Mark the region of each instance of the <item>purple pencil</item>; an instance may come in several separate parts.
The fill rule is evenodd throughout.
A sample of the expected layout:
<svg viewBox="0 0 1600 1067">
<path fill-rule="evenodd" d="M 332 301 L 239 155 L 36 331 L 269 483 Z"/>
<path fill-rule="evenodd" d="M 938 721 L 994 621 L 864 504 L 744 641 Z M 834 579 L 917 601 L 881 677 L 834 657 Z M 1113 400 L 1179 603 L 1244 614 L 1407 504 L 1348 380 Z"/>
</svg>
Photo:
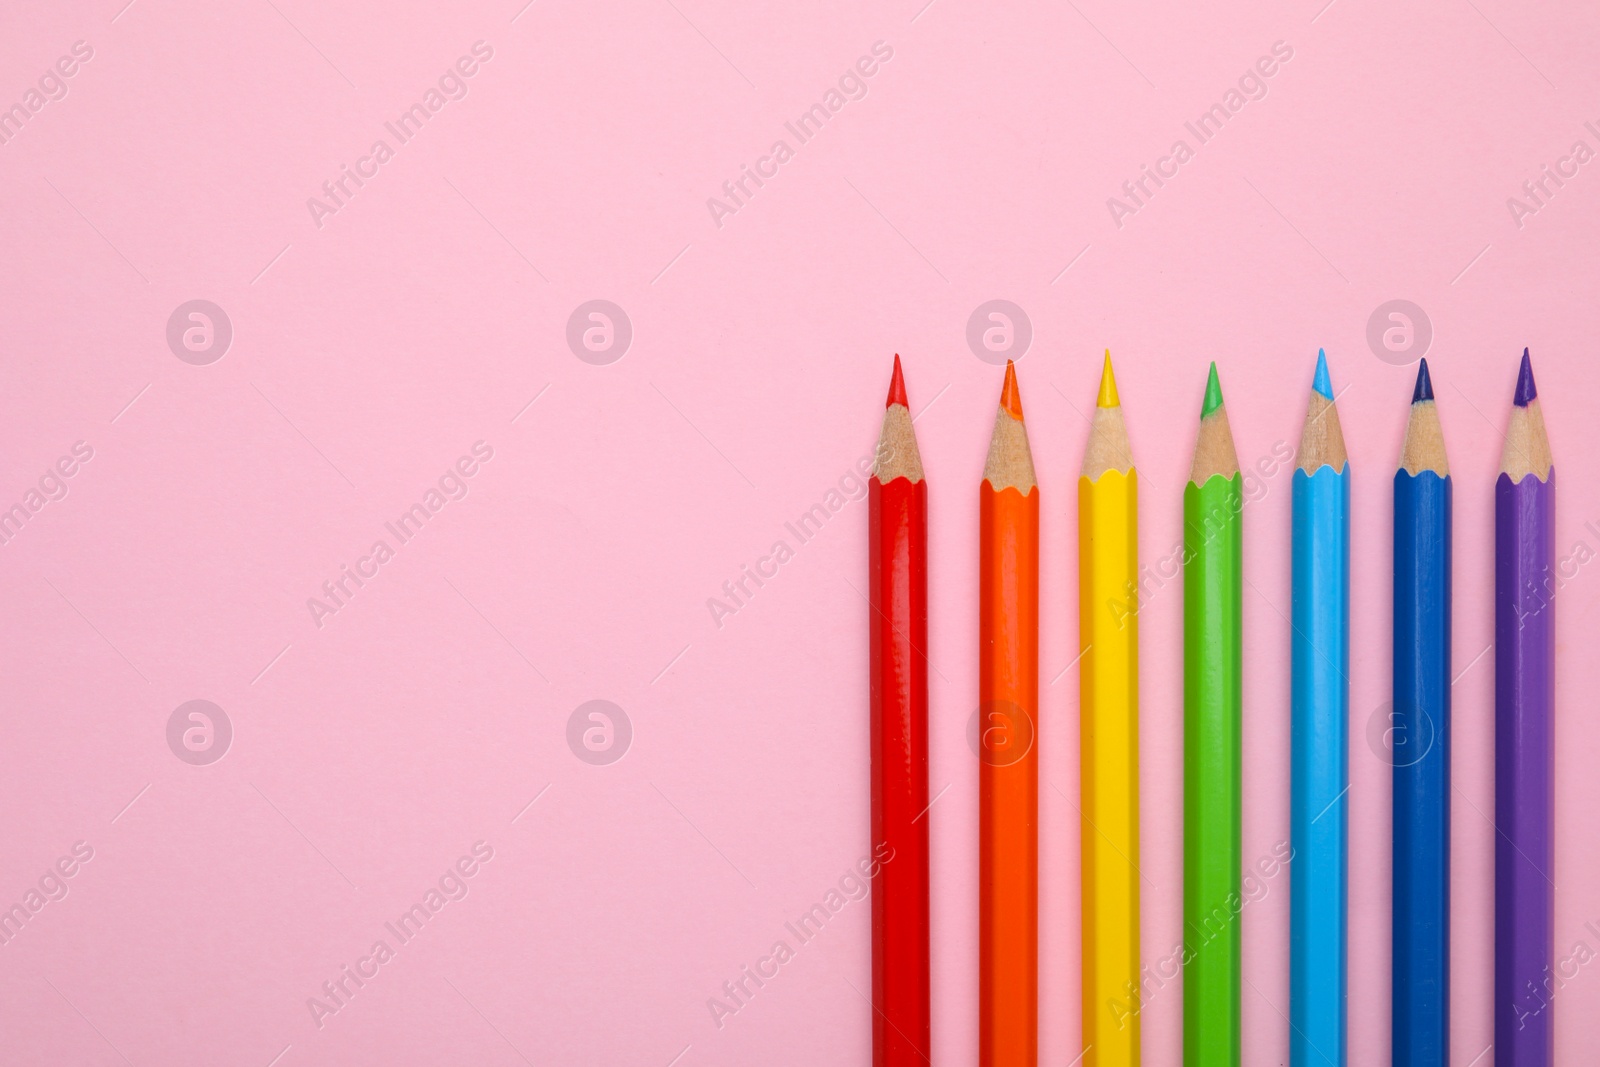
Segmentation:
<svg viewBox="0 0 1600 1067">
<path fill-rule="evenodd" d="M 1527 350 L 1523 355 L 1495 497 L 1496 545 L 1495 619 L 1496 625 L 1496 825 L 1495 968 L 1495 1061 L 1498 1067 L 1550 1067 L 1554 1062 L 1553 1028 L 1554 744 L 1554 476 L 1552 459 Z"/>
</svg>

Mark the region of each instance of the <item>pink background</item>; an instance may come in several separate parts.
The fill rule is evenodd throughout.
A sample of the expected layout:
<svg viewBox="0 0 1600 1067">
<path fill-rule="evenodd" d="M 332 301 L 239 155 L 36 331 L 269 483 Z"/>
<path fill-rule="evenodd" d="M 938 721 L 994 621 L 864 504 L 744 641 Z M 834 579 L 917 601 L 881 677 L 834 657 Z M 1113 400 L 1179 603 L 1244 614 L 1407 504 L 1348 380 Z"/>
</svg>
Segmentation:
<svg viewBox="0 0 1600 1067">
<path fill-rule="evenodd" d="M 1041 1059 L 1059 1066 L 1079 1055 L 1074 486 L 1102 346 L 1112 346 L 1143 481 L 1143 554 L 1151 564 L 1172 550 L 1207 359 L 1218 359 L 1243 462 L 1296 440 L 1317 346 L 1328 347 L 1354 470 L 1350 1013 L 1353 1064 L 1388 1062 L 1389 770 L 1366 731 L 1389 694 L 1389 487 L 1415 367 L 1368 348 L 1368 316 L 1395 297 L 1423 307 L 1456 480 L 1454 1062 L 1491 1064 L 1492 810 L 1491 495 L 1517 355 L 1531 345 L 1561 470 L 1560 553 L 1600 551 L 1600 484 L 1577 464 L 1592 447 L 1600 162 L 1590 162 L 1520 227 L 1505 202 L 1582 140 L 1600 150 L 1600 15 L 1583 3 L 1267 4 L 933 3 L 752 5 L 693 0 L 320 4 L 299 0 L 8 5 L 0 38 L 0 104 L 15 102 L 80 39 L 94 54 L 1 150 L 0 509 L 16 505 L 79 440 L 94 454 L 0 550 L 6 733 L 0 787 L 0 906 L 19 901 L 81 840 L 94 854 L 0 951 L 0 1059 L 9 1064 L 857 1064 L 869 1062 L 869 904 L 852 901 L 720 1029 L 707 1005 L 867 852 L 865 504 L 850 502 L 720 629 L 706 606 L 870 450 L 893 351 L 904 355 L 933 505 L 934 1060 L 975 1060 L 975 762 L 963 735 L 975 702 L 975 493 L 1001 376 L 964 339 L 972 309 L 997 297 L 1024 307 L 1035 335 L 1018 368 L 1044 495 Z M 1288 471 L 1278 471 L 1248 510 L 1245 857 L 1265 858 L 1287 834 Z M 1600 578 L 1577 564 L 1561 591 L 1558 955 L 1600 944 L 1600 869 L 1586 817 L 1596 806 L 1593 630 Z M 1154 965 L 1181 937 L 1180 588 L 1169 582 L 1143 612 L 1144 953 Z M 1247 1064 L 1286 1059 L 1288 880 L 1281 873 L 1245 911 Z M 621 361 L 593 366 L 568 349 L 567 318 L 592 298 L 620 304 L 635 332 Z M 624 708 L 634 736 L 623 760 L 591 766 L 568 749 L 568 716 L 596 697 Z M 234 729 L 225 759 L 194 767 L 167 746 L 168 717 L 193 698 L 219 704 Z M 224 308 L 234 336 L 221 361 L 192 366 L 168 348 L 168 316 L 197 297 Z M 1600 1034 L 1600 975 L 1583 966 L 1557 996 L 1558 1043 L 1573 1064 Z M 385 930 L 480 840 L 494 854 L 408 945 Z M 1280 40 L 1294 53 L 1207 145 L 1184 130 Z M 407 545 L 384 530 L 481 440 L 494 454 Z M 408 144 L 385 129 L 480 40 L 494 53 Z M 784 130 L 880 40 L 893 54 L 808 144 Z M 1181 137 L 1197 153 L 1119 229 L 1105 202 Z M 782 137 L 795 154 L 719 228 L 705 202 Z M 396 554 L 319 628 L 306 602 L 382 538 Z M 395 954 L 320 1028 L 306 1002 L 382 938 Z M 306 202 L 383 138 L 395 156 L 318 227 Z M 1168 983 L 1143 1013 L 1149 1062 L 1179 1061 L 1182 993 Z"/>
</svg>

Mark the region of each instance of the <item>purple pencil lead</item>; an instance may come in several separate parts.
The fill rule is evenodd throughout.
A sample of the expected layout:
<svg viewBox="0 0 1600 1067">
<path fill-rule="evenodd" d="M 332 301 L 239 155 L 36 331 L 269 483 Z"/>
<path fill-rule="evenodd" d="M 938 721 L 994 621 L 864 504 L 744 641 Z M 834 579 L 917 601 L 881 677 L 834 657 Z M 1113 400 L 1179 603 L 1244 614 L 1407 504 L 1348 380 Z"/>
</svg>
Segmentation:
<svg viewBox="0 0 1600 1067">
<path fill-rule="evenodd" d="M 1519 407 L 1525 407 L 1533 400 L 1537 398 L 1537 390 L 1531 366 L 1529 351 L 1525 347 L 1520 367 L 1514 400 L 1515 405 Z"/>
</svg>

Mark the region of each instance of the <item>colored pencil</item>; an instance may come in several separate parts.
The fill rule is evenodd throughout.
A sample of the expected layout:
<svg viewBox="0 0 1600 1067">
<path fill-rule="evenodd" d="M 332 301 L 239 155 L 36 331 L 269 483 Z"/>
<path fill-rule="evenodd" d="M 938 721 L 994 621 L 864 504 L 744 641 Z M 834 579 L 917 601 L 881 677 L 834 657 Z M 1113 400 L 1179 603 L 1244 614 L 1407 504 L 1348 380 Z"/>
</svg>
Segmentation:
<svg viewBox="0 0 1600 1067">
<path fill-rule="evenodd" d="M 876 871 L 872 892 L 873 1067 L 910 1067 L 927 1063 L 930 1055 L 929 890 L 928 777 L 927 567 L 927 489 L 913 428 L 899 358 L 896 354 L 869 493 L 869 539 L 871 735 L 871 832 Z"/>
<path fill-rule="evenodd" d="M 1137 479 L 1108 350 L 1078 486 L 1080 605 L 1080 837 L 1082 893 L 1082 1024 L 1086 1067 L 1132 1067 L 1140 1062 L 1140 1015 L 1137 629 L 1138 599 Z"/>
<path fill-rule="evenodd" d="M 1301 440 L 1292 493 L 1291 780 L 1290 1067 L 1345 1067 L 1347 1053 L 1346 1037 L 1348 772 L 1349 480 L 1347 456 L 1324 352 L 1320 353 Z"/>
<path fill-rule="evenodd" d="M 1554 797 L 1554 532 L 1555 482 L 1552 458 L 1527 350 L 1523 354 L 1495 497 L 1496 563 L 1495 573 L 1496 739 L 1495 1043 L 1496 1067 L 1549 1067 L 1553 1062 L 1553 973 Z M 1592 1046 L 1569 1053 L 1574 1061 L 1595 1053 Z"/>
<path fill-rule="evenodd" d="M 1186 1067 L 1238 1067 L 1241 1059 L 1241 661 L 1243 480 L 1214 362 L 1210 368 L 1189 483 L 1184 490 L 1184 896 L 1183 1061 Z"/>
<path fill-rule="evenodd" d="M 1038 569 L 1040 498 L 1013 365 L 1008 364 L 980 492 L 979 627 L 979 913 L 979 1062 L 982 1067 L 1034 1067 L 1037 1059 L 1037 1019 Z"/>
<path fill-rule="evenodd" d="M 1393 743 L 1392 1060 L 1394 1067 L 1447 1067 L 1449 1055 L 1450 704 L 1451 672 L 1452 488 L 1442 430 L 1427 365 L 1423 359 L 1415 384 L 1400 464 L 1393 482 L 1393 702 L 1390 726 Z"/>
</svg>

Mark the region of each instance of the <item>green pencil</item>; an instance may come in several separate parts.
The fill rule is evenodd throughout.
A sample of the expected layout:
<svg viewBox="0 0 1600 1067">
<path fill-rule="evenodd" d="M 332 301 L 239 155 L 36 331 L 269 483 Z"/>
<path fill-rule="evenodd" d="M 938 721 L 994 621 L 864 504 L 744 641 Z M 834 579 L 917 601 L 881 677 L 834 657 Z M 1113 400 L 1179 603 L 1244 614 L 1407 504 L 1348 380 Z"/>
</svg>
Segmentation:
<svg viewBox="0 0 1600 1067">
<path fill-rule="evenodd" d="M 1214 362 L 1210 368 L 1190 481 L 1184 491 L 1184 911 L 1185 925 L 1183 1038 L 1185 1067 L 1238 1067 L 1241 1059 L 1240 983 L 1241 835 L 1241 677 L 1242 477 Z"/>
</svg>

